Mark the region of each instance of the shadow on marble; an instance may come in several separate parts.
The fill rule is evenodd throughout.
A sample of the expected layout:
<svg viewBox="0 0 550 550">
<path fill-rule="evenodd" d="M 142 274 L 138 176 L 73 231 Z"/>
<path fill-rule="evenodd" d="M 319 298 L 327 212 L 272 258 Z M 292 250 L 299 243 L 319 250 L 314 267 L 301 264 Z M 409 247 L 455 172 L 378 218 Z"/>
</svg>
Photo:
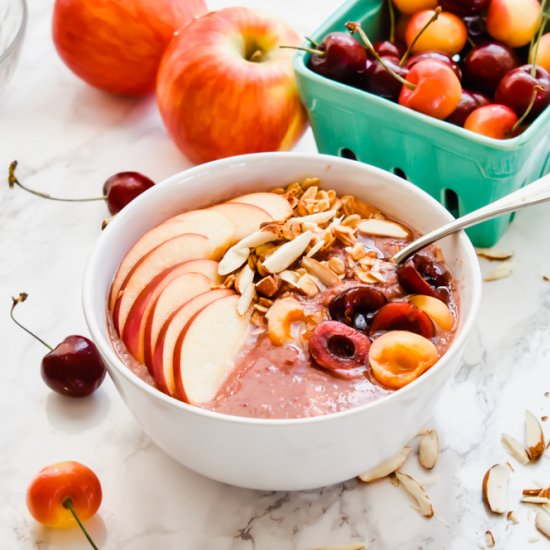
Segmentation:
<svg viewBox="0 0 550 550">
<path fill-rule="evenodd" d="M 32 529 L 32 539 L 36 545 L 36 548 L 71 548 L 71 550 L 89 549 L 90 546 L 81 530 L 76 526 L 72 528 L 64 529 L 59 529 L 49 528 L 36 523 Z M 85 526 L 98 548 L 106 548 L 107 536 L 107 527 L 99 514 L 84 522 Z"/>
</svg>

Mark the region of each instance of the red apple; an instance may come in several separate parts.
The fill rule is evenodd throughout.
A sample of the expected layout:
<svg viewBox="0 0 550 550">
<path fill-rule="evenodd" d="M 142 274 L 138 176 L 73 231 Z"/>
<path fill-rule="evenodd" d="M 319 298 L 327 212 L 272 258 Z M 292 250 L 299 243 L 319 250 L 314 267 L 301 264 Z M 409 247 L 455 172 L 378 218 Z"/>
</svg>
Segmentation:
<svg viewBox="0 0 550 550">
<path fill-rule="evenodd" d="M 107 91 L 120 94 L 141 95 L 153 91 L 157 72 L 161 57 L 175 31 L 185 25 L 195 17 L 207 11 L 204 0 L 56 0 L 53 16 L 53 37 L 58 53 L 69 68 L 78 76 L 89 84 Z"/>
<path fill-rule="evenodd" d="M 280 45 L 299 46 L 301 39 L 284 21 L 249 8 L 227 8 L 198 17 L 182 31 L 178 31 L 162 57 L 157 80 L 157 95 L 159 107 L 166 128 L 180 150 L 192 161 L 201 162 L 246 153 L 290 149 L 306 129 L 306 115 L 298 94 L 292 64 L 293 50 L 279 48 Z"/>
</svg>

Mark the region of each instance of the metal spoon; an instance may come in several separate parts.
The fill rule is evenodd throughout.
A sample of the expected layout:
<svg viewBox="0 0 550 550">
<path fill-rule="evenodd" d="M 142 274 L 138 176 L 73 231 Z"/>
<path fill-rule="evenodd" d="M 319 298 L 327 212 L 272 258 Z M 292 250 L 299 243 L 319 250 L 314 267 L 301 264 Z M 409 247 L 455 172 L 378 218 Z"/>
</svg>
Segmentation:
<svg viewBox="0 0 550 550">
<path fill-rule="evenodd" d="M 502 214 L 545 202 L 550 200 L 550 174 L 547 175 L 504 197 L 453 221 L 418 238 L 392 256 L 391 260 L 397 264 L 401 263 L 417 251 L 434 242 L 458 231 L 496 217 Z"/>
</svg>

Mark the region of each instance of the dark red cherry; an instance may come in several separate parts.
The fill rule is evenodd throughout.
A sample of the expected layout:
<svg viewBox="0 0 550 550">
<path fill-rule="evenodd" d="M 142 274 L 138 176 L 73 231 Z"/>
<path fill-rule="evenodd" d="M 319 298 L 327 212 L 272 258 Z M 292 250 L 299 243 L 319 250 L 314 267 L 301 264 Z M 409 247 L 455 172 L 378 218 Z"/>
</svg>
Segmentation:
<svg viewBox="0 0 550 550">
<path fill-rule="evenodd" d="M 435 59 L 440 61 L 449 66 L 460 80 L 462 79 L 462 72 L 459 64 L 450 57 L 442 52 L 434 51 L 426 51 L 414 54 L 408 59 L 406 65 L 409 70 L 415 65 L 419 62 L 426 59 Z"/>
<path fill-rule="evenodd" d="M 406 46 L 403 42 L 384 40 L 386 41 L 378 41 L 373 44 L 374 49 L 381 57 L 385 56 L 396 57 L 399 59 L 403 56 L 406 50 Z"/>
<path fill-rule="evenodd" d="M 368 353 L 372 341 L 362 333 L 338 321 L 325 321 L 317 326 L 313 331 L 309 340 L 309 352 L 316 365 L 344 378 L 353 378 L 362 376 L 366 369 Z"/>
<path fill-rule="evenodd" d="M 329 312 L 331 319 L 336 320 L 347 325 L 351 326 L 358 323 L 363 323 L 363 320 L 359 320 L 358 315 L 365 317 L 374 312 L 387 303 L 387 299 L 383 293 L 373 287 L 365 285 L 352 287 L 345 290 L 333 298 L 329 306 Z"/>
<path fill-rule="evenodd" d="M 423 311 L 412 304 L 405 302 L 392 302 L 382 307 L 373 318 L 371 324 L 369 333 L 372 335 L 378 332 L 394 330 L 403 330 L 416 333 L 429 339 L 433 337 L 435 332 L 433 323 L 430 317 Z"/>
<path fill-rule="evenodd" d="M 531 75 L 531 65 L 529 64 L 514 69 L 509 72 L 503 77 L 498 86 L 495 95 L 495 101 L 512 109 L 520 118 L 526 111 L 532 98 L 535 86 L 539 86 L 540 90 L 536 94 L 535 100 L 532 108 L 525 120 L 528 122 L 532 121 L 547 107 L 550 102 L 550 75 L 546 70 L 541 67 L 537 66 L 534 75 Z"/>
<path fill-rule="evenodd" d="M 472 16 L 466 16 L 462 18 L 464 22 L 469 36 L 476 42 L 478 42 L 485 39 L 490 40 L 489 36 L 486 29 L 486 17 L 482 15 L 474 15 Z"/>
<path fill-rule="evenodd" d="M 107 179 L 103 186 L 103 192 L 106 199 L 109 212 L 113 215 L 117 213 L 134 199 L 148 189 L 154 186 L 154 182 L 150 179 L 142 174 L 137 172 L 128 171 L 115 174 Z"/>
<path fill-rule="evenodd" d="M 476 15 L 481 13 L 489 7 L 490 0 L 441 0 L 440 4 L 444 11 L 448 11 L 461 16 Z"/>
<path fill-rule="evenodd" d="M 489 104 L 490 102 L 489 98 L 478 92 L 473 92 L 463 89 L 461 94 L 461 98 L 455 110 L 446 120 L 451 123 L 462 127 L 470 113 L 479 107 Z"/>
<path fill-rule="evenodd" d="M 308 62 L 308 66 L 315 72 L 331 79 L 346 83 L 353 81 L 356 77 L 356 73 L 364 71 L 367 57 L 366 51 L 356 39 L 348 33 L 340 32 L 334 32 L 327 35 L 315 49 L 321 53 L 312 53 Z"/>
<path fill-rule="evenodd" d="M 27 293 L 21 293 L 16 297 L 12 298 L 12 305 L 10 313 L 12 320 L 20 327 L 50 350 L 42 359 L 41 368 L 42 378 L 51 389 L 63 395 L 71 397 L 82 397 L 90 395 L 100 386 L 106 376 L 106 367 L 94 343 L 82 336 L 74 335 L 66 337 L 57 347 L 53 348 L 15 319 L 13 313 L 16 306 L 27 299 Z"/>
<path fill-rule="evenodd" d="M 504 75 L 519 65 L 519 60 L 517 55 L 513 49 L 503 44 L 496 42 L 487 42 L 479 45 L 470 50 L 463 62 L 464 74 L 464 83 L 469 88 L 481 91 L 489 95 L 493 95 L 499 83 Z"/>
<path fill-rule="evenodd" d="M 369 71 L 367 90 L 376 95 L 395 101 L 397 100 L 401 91 L 402 85 L 397 79 L 393 77 L 386 67 L 405 79 L 409 71 L 407 67 L 400 67 L 398 57 L 385 56 L 381 58 L 386 66 L 385 68 L 380 62 L 375 61 Z"/>
<path fill-rule="evenodd" d="M 397 267 L 397 274 L 399 282 L 404 289 L 409 293 L 426 295 L 434 297 L 447 302 L 449 298 L 449 286 L 451 278 L 449 272 L 445 271 L 440 264 L 421 254 L 416 254 Z"/>
</svg>

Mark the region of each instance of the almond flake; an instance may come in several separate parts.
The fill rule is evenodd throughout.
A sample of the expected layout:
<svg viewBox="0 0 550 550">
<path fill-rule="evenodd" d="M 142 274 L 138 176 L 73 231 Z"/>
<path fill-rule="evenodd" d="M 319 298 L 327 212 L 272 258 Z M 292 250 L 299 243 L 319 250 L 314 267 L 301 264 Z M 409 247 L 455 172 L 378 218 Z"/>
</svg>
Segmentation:
<svg viewBox="0 0 550 550">
<path fill-rule="evenodd" d="M 237 303 L 237 311 L 241 316 L 245 314 L 249 308 L 253 301 L 255 297 L 255 289 L 253 284 L 250 284 L 244 291 L 240 297 Z"/>
<path fill-rule="evenodd" d="M 235 289 L 242 295 L 249 286 L 253 285 L 254 276 L 255 274 L 248 264 L 243 267 L 243 268 L 236 277 L 235 282 Z"/>
<path fill-rule="evenodd" d="M 317 213 L 304 216 L 296 217 L 291 218 L 289 221 L 301 223 L 305 223 L 322 224 L 327 223 L 332 220 L 336 214 L 336 210 L 328 210 L 326 211 Z"/>
<path fill-rule="evenodd" d="M 273 241 L 277 239 L 277 235 L 269 230 L 259 230 L 245 237 L 234 246 L 238 248 L 255 248 L 262 245 Z"/>
<path fill-rule="evenodd" d="M 372 219 L 367 219 L 359 223 L 357 227 L 360 233 L 368 235 L 397 238 L 398 239 L 405 239 L 409 237 L 409 232 L 404 227 L 397 223 L 388 220 Z"/>
<path fill-rule="evenodd" d="M 519 522 L 519 521 L 514 511 L 508 511 L 507 516 L 506 516 L 508 520 L 514 524 L 518 524 Z"/>
<path fill-rule="evenodd" d="M 489 530 L 488 529 L 485 533 L 485 544 L 487 548 L 494 547 L 496 543 L 495 540 L 493 533 Z"/>
<path fill-rule="evenodd" d="M 526 410 L 525 423 L 525 441 L 530 461 L 533 462 L 537 461 L 542 455 L 545 449 L 545 442 L 543 430 L 537 418 L 530 412 Z"/>
<path fill-rule="evenodd" d="M 550 501 L 548 498 L 539 496 L 524 496 L 521 498 L 521 502 L 526 503 L 535 504 L 539 504 L 544 505 L 549 503 Z"/>
<path fill-rule="evenodd" d="M 476 252 L 478 256 L 489 260 L 500 261 L 508 260 L 513 257 L 514 254 L 513 251 L 502 250 L 481 248 L 476 248 Z"/>
<path fill-rule="evenodd" d="M 328 265 L 330 269 L 338 275 L 343 275 L 345 272 L 345 266 L 344 262 L 338 257 L 334 256 L 328 260 Z"/>
<path fill-rule="evenodd" d="M 411 447 L 405 446 L 397 453 L 381 464 L 359 475 L 358 479 L 366 483 L 386 477 L 400 468 L 405 462 L 411 450 Z"/>
<path fill-rule="evenodd" d="M 428 430 L 426 434 L 422 436 L 419 445 L 419 461 L 424 468 L 431 469 L 434 467 L 437 461 L 439 453 L 439 441 L 437 431 L 433 430 Z"/>
<path fill-rule="evenodd" d="M 312 297 L 318 294 L 320 290 L 313 277 L 308 274 L 303 274 L 297 282 L 297 286 L 307 297 Z"/>
<path fill-rule="evenodd" d="M 336 286 L 341 282 L 338 276 L 331 270 L 327 267 L 316 260 L 305 256 L 302 260 L 302 266 L 312 275 L 316 277 L 320 280 L 322 284 L 328 287 Z"/>
<path fill-rule="evenodd" d="M 313 236 L 311 231 L 306 231 L 292 240 L 286 243 L 281 246 L 263 262 L 263 266 L 268 273 L 278 273 L 285 270 L 301 256 L 309 244 Z"/>
<path fill-rule="evenodd" d="M 484 279 L 486 282 L 490 282 L 495 281 L 506 278 L 510 276 L 512 272 L 512 263 L 508 261 L 503 263 L 489 273 Z"/>
<path fill-rule="evenodd" d="M 241 267 L 248 259 L 250 251 L 249 248 L 241 248 L 231 247 L 220 261 L 218 265 L 218 274 L 223 276 L 231 273 Z"/>
<path fill-rule="evenodd" d="M 548 538 L 550 538 L 550 516 L 548 513 L 540 511 L 542 512 L 538 512 L 535 518 L 535 525 L 538 530 Z"/>
<path fill-rule="evenodd" d="M 271 275 L 261 279 L 255 286 L 258 293 L 263 296 L 270 297 L 274 296 L 280 288 L 280 277 L 276 275 Z"/>
<path fill-rule="evenodd" d="M 520 464 L 525 465 L 529 463 L 529 456 L 527 452 L 520 442 L 511 436 L 503 432 L 501 439 L 501 441 L 504 447 L 511 456 L 517 460 Z"/>
<path fill-rule="evenodd" d="M 482 492 L 484 500 L 492 512 L 499 514 L 505 513 L 507 508 L 507 496 L 508 482 L 511 471 L 509 465 L 496 464 L 487 471 L 482 482 Z"/>
<path fill-rule="evenodd" d="M 408 475 L 396 470 L 395 475 L 403 487 L 416 501 L 419 507 L 421 514 L 428 519 L 434 516 L 434 510 L 429 498 L 424 489 L 415 479 Z"/>
<path fill-rule="evenodd" d="M 325 246 L 325 242 L 322 240 L 320 240 L 307 252 L 306 256 L 308 257 L 312 257 L 318 252 Z"/>
</svg>

